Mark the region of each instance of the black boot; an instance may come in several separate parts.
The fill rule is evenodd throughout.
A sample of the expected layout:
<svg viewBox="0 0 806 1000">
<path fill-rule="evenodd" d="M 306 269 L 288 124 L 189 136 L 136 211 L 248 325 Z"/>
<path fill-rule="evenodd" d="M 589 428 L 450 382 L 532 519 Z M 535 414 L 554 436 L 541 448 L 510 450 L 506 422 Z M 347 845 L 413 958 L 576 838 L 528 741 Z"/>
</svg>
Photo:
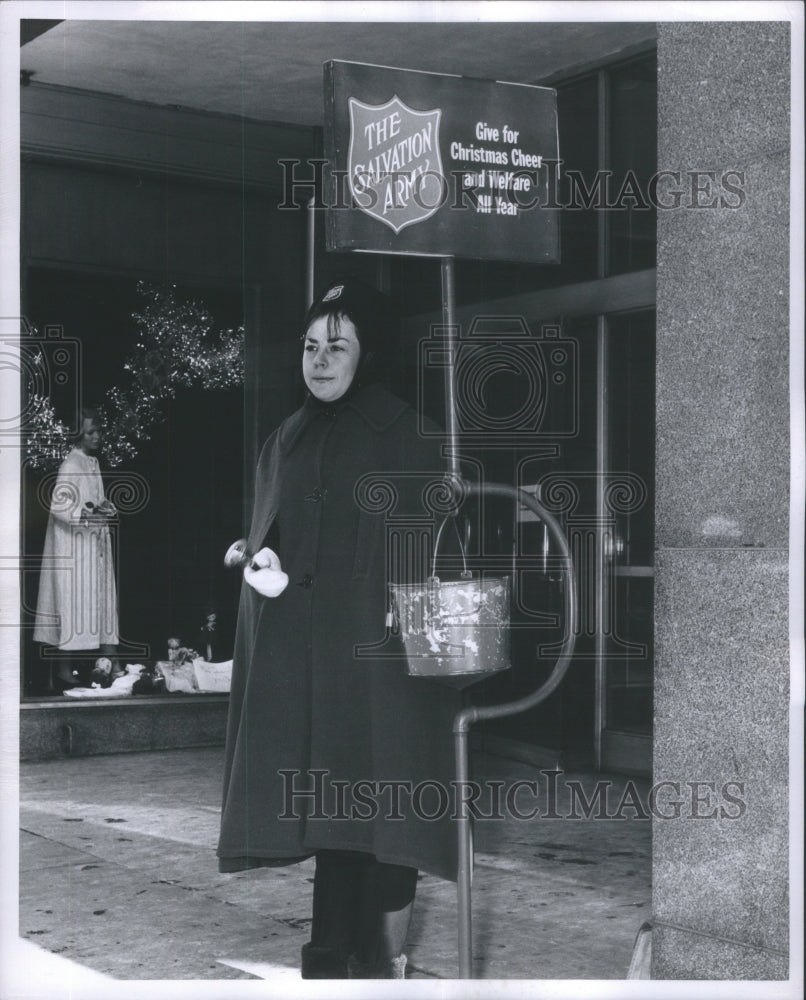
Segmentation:
<svg viewBox="0 0 806 1000">
<path fill-rule="evenodd" d="M 308 943 L 302 946 L 301 959 L 301 974 L 303 979 L 348 979 L 347 959 L 331 948 L 316 946 Z"/>
<path fill-rule="evenodd" d="M 311 941 L 302 947 L 302 979 L 348 979 L 347 958 L 356 948 L 355 928 L 359 901 L 360 874 L 367 861 L 367 856 L 355 852 L 317 851 L 313 891 L 313 907 L 311 927 Z"/>
<path fill-rule="evenodd" d="M 403 952 L 412 914 L 418 874 L 416 868 L 376 862 L 374 866 L 367 867 L 363 886 L 362 910 L 358 930 L 358 946 L 352 953 L 348 962 L 348 977 L 352 979 L 404 979 L 407 959 Z"/>
<path fill-rule="evenodd" d="M 358 960 L 356 956 L 350 956 L 347 965 L 349 979 L 405 979 L 405 971 L 407 960 L 405 953 L 394 958 L 383 961 L 373 966 L 369 965 Z"/>
</svg>

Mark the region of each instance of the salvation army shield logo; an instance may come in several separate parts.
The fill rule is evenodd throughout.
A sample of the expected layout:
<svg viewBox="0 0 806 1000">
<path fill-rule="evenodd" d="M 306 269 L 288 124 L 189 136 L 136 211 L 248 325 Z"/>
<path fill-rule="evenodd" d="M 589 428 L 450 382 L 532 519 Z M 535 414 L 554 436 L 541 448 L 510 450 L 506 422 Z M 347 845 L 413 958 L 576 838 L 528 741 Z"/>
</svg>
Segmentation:
<svg viewBox="0 0 806 1000">
<path fill-rule="evenodd" d="M 445 198 L 446 184 L 442 169 L 439 142 L 440 109 L 423 112 L 411 109 L 396 95 L 384 105 L 370 105 L 353 98 L 349 99 L 350 121 L 350 139 L 348 169 L 349 185 L 356 206 L 366 214 L 389 226 L 397 234 L 407 226 L 427 220 L 438 210 Z"/>
</svg>

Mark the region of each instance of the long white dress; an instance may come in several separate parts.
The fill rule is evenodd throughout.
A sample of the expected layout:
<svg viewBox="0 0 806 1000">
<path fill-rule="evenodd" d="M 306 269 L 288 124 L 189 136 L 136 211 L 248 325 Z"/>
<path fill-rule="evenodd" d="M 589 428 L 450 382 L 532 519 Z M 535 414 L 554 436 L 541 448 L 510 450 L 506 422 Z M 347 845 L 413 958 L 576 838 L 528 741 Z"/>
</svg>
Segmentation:
<svg viewBox="0 0 806 1000">
<path fill-rule="evenodd" d="M 118 641 L 117 593 L 109 527 L 105 524 L 81 524 L 82 512 L 87 501 L 99 505 L 105 497 L 97 459 L 84 453 L 80 448 L 74 448 L 64 460 L 59 470 L 53 491 L 43 556 L 33 640 L 68 650 L 96 649 L 102 644 L 116 645 Z"/>
</svg>

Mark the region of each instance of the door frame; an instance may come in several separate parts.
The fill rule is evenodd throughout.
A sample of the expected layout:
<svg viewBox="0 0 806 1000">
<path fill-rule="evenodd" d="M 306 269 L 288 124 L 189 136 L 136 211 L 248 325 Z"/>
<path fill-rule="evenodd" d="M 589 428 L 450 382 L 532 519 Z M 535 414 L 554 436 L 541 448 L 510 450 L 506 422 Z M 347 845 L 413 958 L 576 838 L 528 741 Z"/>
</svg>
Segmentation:
<svg viewBox="0 0 806 1000">
<path fill-rule="evenodd" d="M 602 554 L 611 540 L 611 531 L 604 523 L 605 503 L 604 475 L 609 463 L 607 368 L 609 345 L 608 315 L 656 308 L 656 269 L 652 268 L 528 293 L 459 306 L 456 310 L 456 319 L 460 328 L 466 328 L 482 308 L 485 314 L 522 315 L 532 329 L 561 318 L 589 316 L 595 320 L 597 333 L 597 522 L 598 526 L 597 551 Z M 605 569 L 605 559 L 597 559 L 595 591 L 596 595 L 594 762 L 597 770 L 633 771 L 644 774 L 651 774 L 652 736 L 607 729 L 606 709 L 605 609 L 612 596 L 608 590 L 609 576 Z M 432 312 L 408 317 L 403 324 L 403 337 L 414 342 L 434 323 L 439 324 L 440 315 Z M 618 567 L 618 576 L 633 571 L 635 575 L 654 575 L 653 567 Z"/>
</svg>

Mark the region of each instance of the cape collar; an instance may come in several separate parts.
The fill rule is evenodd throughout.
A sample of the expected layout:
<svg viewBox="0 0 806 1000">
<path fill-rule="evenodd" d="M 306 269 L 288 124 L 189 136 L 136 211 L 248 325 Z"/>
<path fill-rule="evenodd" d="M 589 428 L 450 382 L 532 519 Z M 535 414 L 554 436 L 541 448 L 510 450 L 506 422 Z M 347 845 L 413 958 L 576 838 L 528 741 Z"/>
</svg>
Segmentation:
<svg viewBox="0 0 806 1000">
<path fill-rule="evenodd" d="M 363 387 L 344 403 L 344 407 L 354 409 L 374 431 L 382 432 L 398 419 L 407 408 L 407 404 L 376 383 L 372 383 Z M 281 425 L 279 443 L 280 451 L 285 455 L 293 449 L 302 431 L 320 410 L 309 399 L 304 405 L 293 414 Z"/>
</svg>

